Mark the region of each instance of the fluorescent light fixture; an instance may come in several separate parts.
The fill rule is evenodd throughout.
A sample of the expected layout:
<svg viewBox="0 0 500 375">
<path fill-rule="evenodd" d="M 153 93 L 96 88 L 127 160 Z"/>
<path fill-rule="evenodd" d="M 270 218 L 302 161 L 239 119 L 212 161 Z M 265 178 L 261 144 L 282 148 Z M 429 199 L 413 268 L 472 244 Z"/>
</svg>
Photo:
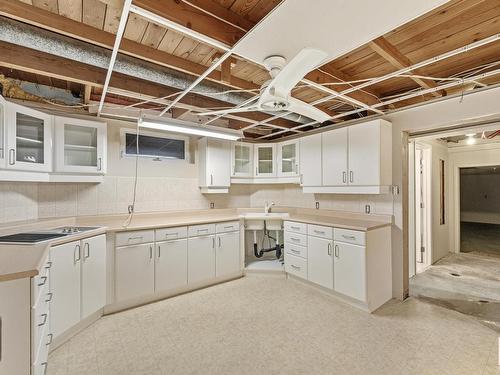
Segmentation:
<svg viewBox="0 0 500 375">
<path fill-rule="evenodd" d="M 464 135 L 468 136 L 466 137 L 473 137 L 477 134 L 475 133 L 469 133 Z"/>
<path fill-rule="evenodd" d="M 235 141 L 243 137 L 243 132 L 240 130 L 229 129 L 213 126 L 206 126 L 208 125 L 200 126 L 186 121 L 163 119 L 158 119 L 145 117 L 138 120 L 140 127 L 178 133 L 188 134 L 206 137 L 222 139 Z"/>
</svg>

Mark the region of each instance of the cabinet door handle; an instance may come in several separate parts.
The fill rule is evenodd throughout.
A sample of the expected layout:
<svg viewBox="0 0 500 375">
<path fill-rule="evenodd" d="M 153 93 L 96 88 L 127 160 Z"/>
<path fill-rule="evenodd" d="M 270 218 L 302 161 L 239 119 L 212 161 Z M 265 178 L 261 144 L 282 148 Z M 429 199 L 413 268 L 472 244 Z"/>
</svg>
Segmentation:
<svg viewBox="0 0 500 375">
<path fill-rule="evenodd" d="M 353 171 L 350 171 L 349 174 L 350 178 L 349 176 L 349 179 L 352 184 L 353 180 Z"/>
<path fill-rule="evenodd" d="M 54 293 L 51 292 L 47 293 L 48 298 L 44 301 L 46 302 L 48 302 L 52 301 L 53 295 L 53 294 Z"/>
<path fill-rule="evenodd" d="M 258 175 L 258 168 L 256 165 L 255 171 L 255 175 Z"/>
<path fill-rule="evenodd" d="M 211 173 L 210 178 L 210 185 L 213 185 L 213 176 Z"/>
<path fill-rule="evenodd" d="M 215 248 L 215 237 L 212 237 L 212 242 L 213 242 L 212 246 L 214 250 Z"/>
<path fill-rule="evenodd" d="M 336 244 L 334 248 L 335 250 L 335 257 L 339 258 L 339 246 L 337 245 Z"/>
<path fill-rule="evenodd" d="M 153 247 L 151 246 L 149 246 L 150 254 L 150 260 L 152 260 L 153 256 Z"/>
<path fill-rule="evenodd" d="M 98 159 L 98 171 L 101 171 L 102 169 L 102 159 L 100 156 Z"/>
<path fill-rule="evenodd" d="M 14 165 L 15 163 L 15 151 L 16 153 L 15 149 L 9 149 L 9 165 Z"/>
<path fill-rule="evenodd" d="M 39 283 L 38 282 L 38 286 L 42 286 L 45 285 L 46 282 L 48 278 L 46 277 L 48 276 L 43 276 L 39 279 L 43 280 Z"/>
<path fill-rule="evenodd" d="M 328 243 L 328 255 L 331 256 L 332 254 L 332 252 L 331 243 Z"/>
<path fill-rule="evenodd" d="M 38 326 L 42 326 L 46 324 L 48 316 L 46 313 L 44 314 L 43 314 L 40 316 L 44 319 L 43 320 L 42 322 L 38 324 Z"/>
<path fill-rule="evenodd" d="M 343 183 L 346 183 L 347 181 L 347 175 L 346 171 L 343 171 L 342 174 L 342 179 Z"/>
<path fill-rule="evenodd" d="M 87 241 L 84 245 L 84 260 L 90 257 L 90 245 Z"/>
<path fill-rule="evenodd" d="M 75 247 L 74 254 L 74 262 L 75 264 L 79 261 L 81 260 L 81 248 L 79 244 L 78 243 Z M 78 258 L 77 256 L 78 253 Z"/>
<path fill-rule="evenodd" d="M 53 334 L 50 333 L 46 336 L 48 337 L 48 342 L 46 343 L 46 347 L 47 346 L 51 345 L 53 338 Z"/>
<path fill-rule="evenodd" d="M 161 256 L 161 247 L 162 246 L 158 245 L 158 258 L 162 257 Z"/>
<path fill-rule="evenodd" d="M 221 247 L 221 237 L 218 237 L 218 245 L 220 249 Z"/>
<path fill-rule="evenodd" d="M 52 266 L 52 262 L 50 261 L 48 261 L 45 266 L 44 268 L 46 269 L 50 269 Z"/>
</svg>

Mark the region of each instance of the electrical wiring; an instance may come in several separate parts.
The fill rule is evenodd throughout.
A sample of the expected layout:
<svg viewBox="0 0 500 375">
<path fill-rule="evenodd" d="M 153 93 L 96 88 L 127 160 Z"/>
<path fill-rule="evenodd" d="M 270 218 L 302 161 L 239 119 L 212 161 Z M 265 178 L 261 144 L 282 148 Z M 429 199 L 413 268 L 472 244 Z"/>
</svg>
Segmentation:
<svg viewBox="0 0 500 375">
<path fill-rule="evenodd" d="M 134 184 L 132 202 L 132 204 L 128 206 L 128 216 L 125 221 L 122 225 L 123 228 L 127 228 L 130 224 L 132 220 L 135 211 L 136 197 L 137 193 L 138 175 L 138 170 L 139 148 L 139 121 L 137 121 L 136 130 L 136 150 L 135 165 Z"/>
</svg>

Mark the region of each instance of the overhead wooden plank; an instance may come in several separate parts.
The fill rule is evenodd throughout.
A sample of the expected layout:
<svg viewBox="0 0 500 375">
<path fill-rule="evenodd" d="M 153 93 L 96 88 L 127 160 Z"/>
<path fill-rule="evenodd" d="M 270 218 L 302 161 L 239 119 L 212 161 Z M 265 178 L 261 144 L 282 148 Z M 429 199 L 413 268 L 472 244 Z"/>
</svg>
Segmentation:
<svg viewBox="0 0 500 375">
<path fill-rule="evenodd" d="M 56 80 L 63 80 L 96 87 L 102 87 L 106 76 L 106 70 L 68 59 L 4 42 L 0 42 L 0 66 L 48 76 Z M 111 78 L 110 87 L 143 94 L 155 97 L 161 97 L 179 92 L 177 89 L 115 72 Z M 201 108 L 221 108 L 233 106 L 231 104 L 197 94 L 190 93 L 180 102 Z M 266 114 L 257 112 L 237 114 L 241 117 L 256 121 L 262 121 L 268 118 Z M 271 122 L 279 126 L 292 127 L 297 123 L 284 119 L 276 119 Z"/>
<path fill-rule="evenodd" d="M 401 54 L 397 48 L 390 43 L 383 37 L 379 37 L 369 43 L 370 47 L 381 56 L 398 69 L 403 69 L 415 65 L 412 61 L 402 54 Z M 438 86 L 434 81 L 430 80 L 425 80 L 420 78 L 412 77 L 411 79 L 424 88 L 434 88 Z M 432 95 L 438 97 L 442 96 L 443 92 L 441 91 L 437 91 L 432 93 Z M 417 75 L 426 75 L 420 70 L 416 68 L 413 72 Z"/>
<path fill-rule="evenodd" d="M 66 17 L 70 18 L 81 23 L 82 19 L 82 0 L 58 0 L 58 4 L 59 14 Z"/>
<path fill-rule="evenodd" d="M 230 9 L 232 11 L 240 15 L 244 15 L 248 14 L 251 10 L 255 8 L 260 1 L 261 0 L 235 0 Z"/>
<path fill-rule="evenodd" d="M 157 49 L 160 43 L 167 32 L 167 29 L 153 23 L 149 23 L 146 29 L 142 38 L 141 43 L 150 47 Z"/>
<path fill-rule="evenodd" d="M 142 17 L 132 13 L 130 13 L 128 19 L 125 29 L 123 37 L 130 40 L 137 42 L 141 41 L 145 32 L 149 22 Z"/>
<path fill-rule="evenodd" d="M 97 29 L 102 30 L 104 26 L 104 22 L 106 9 L 106 5 L 98 0 L 84 0 L 83 5 L 83 23 Z M 53 28 L 58 28 L 55 24 Z M 39 15 L 45 18 L 43 14 Z"/>
<path fill-rule="evenodd" d="M 114 43 L 115 35 L 55 14 L 31 6 L 20 2 L 16 0 L 0 0 L 0 14 L 14 19 L 87 42 L 107 48 L 111 49 Z M 120 45 L 120 52 L 158 64 L 191 74 L 198 76 L 206 70 L 206 66 L 189 61 L 169 53 L 155 49 L 127 39 L 123 39 Z M 259 87 L 250 82 L 234 77 L 232 80 L 232 87 L 243 89 L 254 89 Z M 220 83 L 220 71 L 215 70 L 206 78 Z M 104 7 L 106 6 L 99 1 L 95 0 L 85 0 L 85 4 L 94 1 Z M 84 8 L 84 19 L 86 18 L 85 7 Z"/>
<path fill-rule="evenodd" d="M 117 32 L 121 16 L 122 10 L 122 8 L 109 5 L 107 5 L 106 10 L 104 25 L 104 30 L 111 33 L 116 34 Z"/>
<path fill-rule="evenodd" d="M 230 83 L 231 79 L 231 70 L 232 64 L 233 62 L 231 58 L 229 58 L 222 62 L 221 67 L 221 81 L 223 82 Z"/>
<path fill-rule="evenodd" d="M 54 13 L 58 14 L 58 1 L 56 0 L 32 0 L 32 4 L 37 7 L 51 12 Z"/>
<path fill-rule="evenodd" d="M 238 40 L 242 38 L 245 32 L 219 19 L 209 15 L 189 5 L 182 1 L 170 0 L 159 1 L 155 0 L 134 0 L 133 4 L 195 31 L 229 45 L 235 44 Z"/>
</svg>

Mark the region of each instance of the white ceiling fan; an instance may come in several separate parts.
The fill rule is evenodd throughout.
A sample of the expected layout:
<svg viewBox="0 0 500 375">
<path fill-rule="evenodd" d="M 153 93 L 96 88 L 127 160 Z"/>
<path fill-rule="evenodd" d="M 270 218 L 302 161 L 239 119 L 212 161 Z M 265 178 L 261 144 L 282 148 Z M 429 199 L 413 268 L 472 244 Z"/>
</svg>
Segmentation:
<svg viewBox="0 0 500 375">
<path fill-rule="evenodd" d="M 236 108 L 206 112 L 198 115 L 214 115 L 258 111 L 268 112 L 283 111 L 287 111 L 299 114 L 312 119 L 321 123 L 327 121 L 330 117 L 328 114 L 313 106 L 305 102 L 292 97 L 291 92 L 292 90 L 306 74 L 315 68 L 327 57 L 327 53 L 313 48 L 303 48 L 287 65 L 285 57 L 275 55 L 267 57 L 263 62 L 265 66 L 269 71 L 272 78 L 263 84 L 257 102 L 246 106 Z"/>
</svg>

